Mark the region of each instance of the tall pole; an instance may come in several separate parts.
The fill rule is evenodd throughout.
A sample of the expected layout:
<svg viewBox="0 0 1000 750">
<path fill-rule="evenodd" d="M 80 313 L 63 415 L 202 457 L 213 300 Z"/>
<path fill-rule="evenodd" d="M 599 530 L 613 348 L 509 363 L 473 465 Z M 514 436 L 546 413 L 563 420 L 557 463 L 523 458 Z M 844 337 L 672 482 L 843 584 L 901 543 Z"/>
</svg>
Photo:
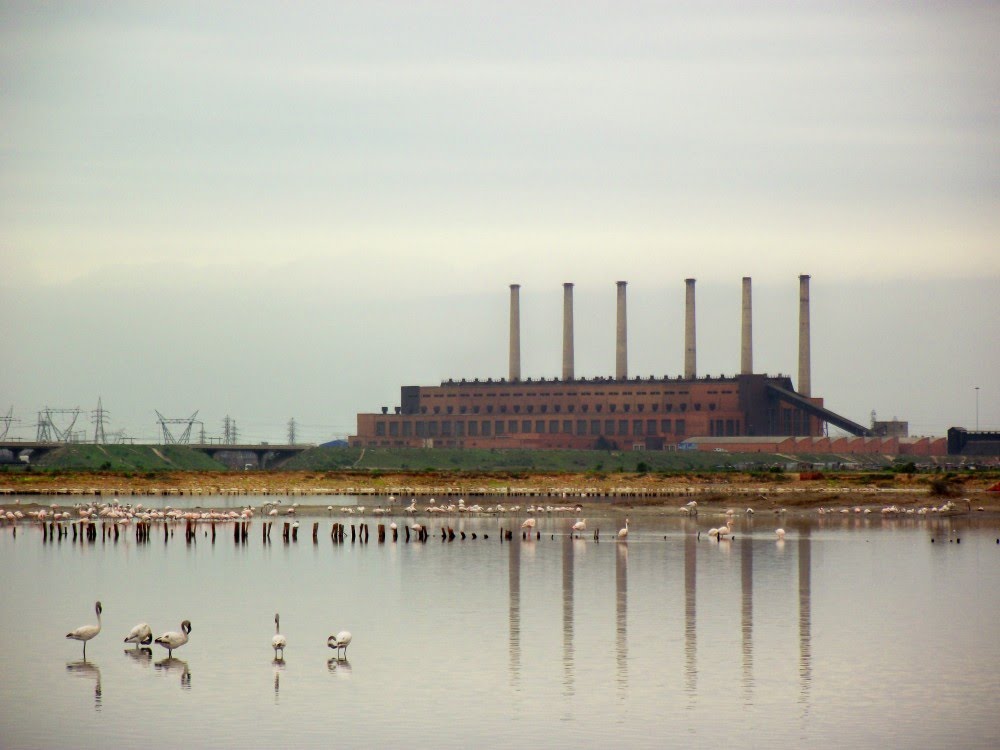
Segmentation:
<svg viewBox="0 0 1000 750">
<path fill-rule="evenodd" d="M 696 378 L 696 323 L 695 300 L 695 279 L 689 277 L 685 282 L 685 344 L 684 367 L 684 378 L 690 380 Z"/>
<path fill-rule="evenodd" d="M 800 286 L 799 303 L 799 364 L 798 393 L 806 398 L 811 396 L 810 312 L 809 275 L 799 275 Z"/>
<path fill-rule="evenodd" d="M 616 337 L 616 380 L 627 380 L 627 336 L 626 281 L 617 281 L 617 314 Z"/>
<path fill-rule="evenodd" d="M 752 302 L 751 277 L 742 277 L 742 318 L 741 341 L 741 374 L 748 375 L 753 373 L 752 338 Z"/>
<path fill-rule="evenodd" d="M 562 377 L 564 381 L 570 381 L 574 379 L 574 334 L 573 311 L 573 283 L 564 283 L 563 350 Z"/>
<path fill-rule="evenodd" d="M 509 381 L 514 382 L 520 381 L 521 377 L 520 352 L 520 329 L 519 306 L 519 284 L 510 284 L 510 322 L 509 345 Z"/>
</svg>

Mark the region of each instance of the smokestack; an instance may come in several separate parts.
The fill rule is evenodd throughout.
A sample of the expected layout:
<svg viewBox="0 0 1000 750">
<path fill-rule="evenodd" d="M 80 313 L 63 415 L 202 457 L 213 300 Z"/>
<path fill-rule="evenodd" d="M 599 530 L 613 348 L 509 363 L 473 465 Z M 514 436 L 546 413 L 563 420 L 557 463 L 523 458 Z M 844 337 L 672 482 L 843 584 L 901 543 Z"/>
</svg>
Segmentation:
<svg viewBox="0 0 1000 750">
<path fill-rule="evenodd" d="M 689 278 L 685 280 L 686 288 L 685 327 L 685 345 L 684 378 L 693 380 L 696 376 L 696 335 L 695 312 L 695 279 Z"/>
<path fill-rule="evenodd" d="M 799 357 L 798 394 L 807 397 L 811 396 L 810 333 L 809 284 L 810 275 L 799 275 Z"/>
<path fill-rule="evenodd" d="M 752 304 L 751 277 L 743 277 L 742 282 L 742 325 L 741 348 L 741 374 L 748 375 L 753 373 L 752 332 Z"/>
<path fill-rule="evenodd" d="M 626 301 L 626 281 L 617 281 L 617 317 L 616 340 L 616 379 L 621 380 L 627 379 L 627 324 Z"/>
<path fill-rule="evenodd" d="M 564 283 L 563 355 L 562 376 L 563 381 L 569 381 L 574 379 L 574 335 L 573 312 L 573 283 Z"/>
<path fill-rule="evenodd" d="M 519 308 L 519 284 L 510 284 L 510 324 L 509 347 L 509 381 L 514 382 L 519 381 L 521 377 L 520 356 L 520 331 Z"/>
</svg>

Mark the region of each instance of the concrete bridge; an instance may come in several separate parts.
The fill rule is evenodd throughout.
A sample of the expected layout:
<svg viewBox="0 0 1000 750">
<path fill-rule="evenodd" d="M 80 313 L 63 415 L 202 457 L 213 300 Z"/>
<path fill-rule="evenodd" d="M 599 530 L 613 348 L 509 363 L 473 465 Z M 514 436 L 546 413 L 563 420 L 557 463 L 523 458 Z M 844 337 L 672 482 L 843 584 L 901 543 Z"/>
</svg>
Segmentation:
<svg viewBox="0 0 1000 750">
<path fill-rule="evenodd" d="M 207 444 L 190 444 L 186 447 L 205 453 L 211 458 L 215 459 L 218 453 L 252 453 L 256 457 L 258 468 L 264 469 L 267 464 L 278 463 L 314 447 L 314 444 L 232 444 L 211 443 Z"/>
<path fill-rule="evenodd" d="M 202 452 L 214 459 L 220 453 L 252 453 L 255 457 L 259 468 L 264 468 L 268 465 L 280 462 L 314 447 L 314 444 L 231 444 L 209 443 L 207 444 L 185 444 L 185 447 Z M 71 445 L 87 445 L 85 443 L 45 442 L 23 440 L 1 440 L 0 449 L 12 452 L 14 461 L 19 461 L 22 454 L 28 452 L 32 462 L 52 451 Z M 163 447 L 159 444 L 148 444 L 152 447 Z"/>
</svg>

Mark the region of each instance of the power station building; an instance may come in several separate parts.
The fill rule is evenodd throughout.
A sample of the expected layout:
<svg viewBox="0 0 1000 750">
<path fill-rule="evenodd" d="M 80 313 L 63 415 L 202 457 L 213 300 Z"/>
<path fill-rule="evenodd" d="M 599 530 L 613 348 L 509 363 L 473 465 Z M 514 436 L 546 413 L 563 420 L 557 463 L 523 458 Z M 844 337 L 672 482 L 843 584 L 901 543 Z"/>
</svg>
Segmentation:
<svg viewBox="0 0 1000 750">
<path fill-rule="evenodd" d="M 576 378 L 574 372 L 573 283 L 564 284 L 562 378 L 521 379 L 519 284 L 510 285 L 509 377 L 483 380 L 449 380 L 437 386 L 402 386 L 399 406 L 376 413 L 357 414 L 357 434 L 348 439 L 351 446 L 380 447 L 504 448 L 656 450 L 690 446 L 692 437 L 712 438 L 735 443 L 751 442 L 757 438 L 778 436 L 822 439 L 826 422 L 857 436 L 871 436 L 868 429 L 824 408 L 822 399 L 811 395 L 810 368 L 809 277 L 800 275 L 798 390 L 787 375 L 773 376 L 753 373 L 751 279 L 743 278 L 741 373 L 731 377 L 697 377 L 696 366 L 695 279 L 686 279 L 684 375 L 675 377 L 628 377 L 626 281 L 617 282 L 616 368 L 614 377 Z"/>
</svg>

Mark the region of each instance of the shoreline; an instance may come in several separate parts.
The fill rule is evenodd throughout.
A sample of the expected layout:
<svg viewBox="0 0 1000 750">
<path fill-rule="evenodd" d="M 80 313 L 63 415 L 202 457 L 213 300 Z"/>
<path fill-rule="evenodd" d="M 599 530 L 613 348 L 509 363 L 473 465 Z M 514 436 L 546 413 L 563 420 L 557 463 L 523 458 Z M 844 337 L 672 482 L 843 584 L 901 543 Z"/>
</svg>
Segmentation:
<svg viewBox="0 0 1000 750">
<path fill-rule="evenodd" d="M 247 497 L 246 505 L 262 506 L 269 498 L 358 497 L 384 506 L 392 495 L 397 505 L 414 497 L 422 506 L 440 498 L 442 504 L 455 503 L 461 498 L 485 505 L 498 502 L 528 506 L 534 498 L 547 498 L 558 504 L 674 510 L 693 499 L 702 508 L 738 506 L 738 510 L 796 509 L 895 506 L 904 507 L 935 507 L 950 499 L 990 511 L 1000 511 L 1000 492 L 987 491 L 997 480 L 966 475 L 951 478 L 945 494 L 933 494 L 931 483 L 938 475 L 834 474 L 782 474 L 779 479 L 741 474 L 607 474 L 518 474 L 499 472 L 449 474 L 444 472 L 363 474 L 354 472 L 270 472 L 224 473 L 184 471 L 127 476 L 108 472 L 64 472 L 18 474 L 0 478 L 0 505 L 9 506 L 18 498 L 62 498 L 56 505 L 70 507 L 81 502 L 134 502 L 128 498 L 160 498 L 168 505 L 170 497 L 184 497 L 187 505 L 195 498 L 206 498 L 202 507 L 212 507 L 211 497 Z M 325 503 L 311 503 L 306 507 L 325 509 Z"/>
</svg>

